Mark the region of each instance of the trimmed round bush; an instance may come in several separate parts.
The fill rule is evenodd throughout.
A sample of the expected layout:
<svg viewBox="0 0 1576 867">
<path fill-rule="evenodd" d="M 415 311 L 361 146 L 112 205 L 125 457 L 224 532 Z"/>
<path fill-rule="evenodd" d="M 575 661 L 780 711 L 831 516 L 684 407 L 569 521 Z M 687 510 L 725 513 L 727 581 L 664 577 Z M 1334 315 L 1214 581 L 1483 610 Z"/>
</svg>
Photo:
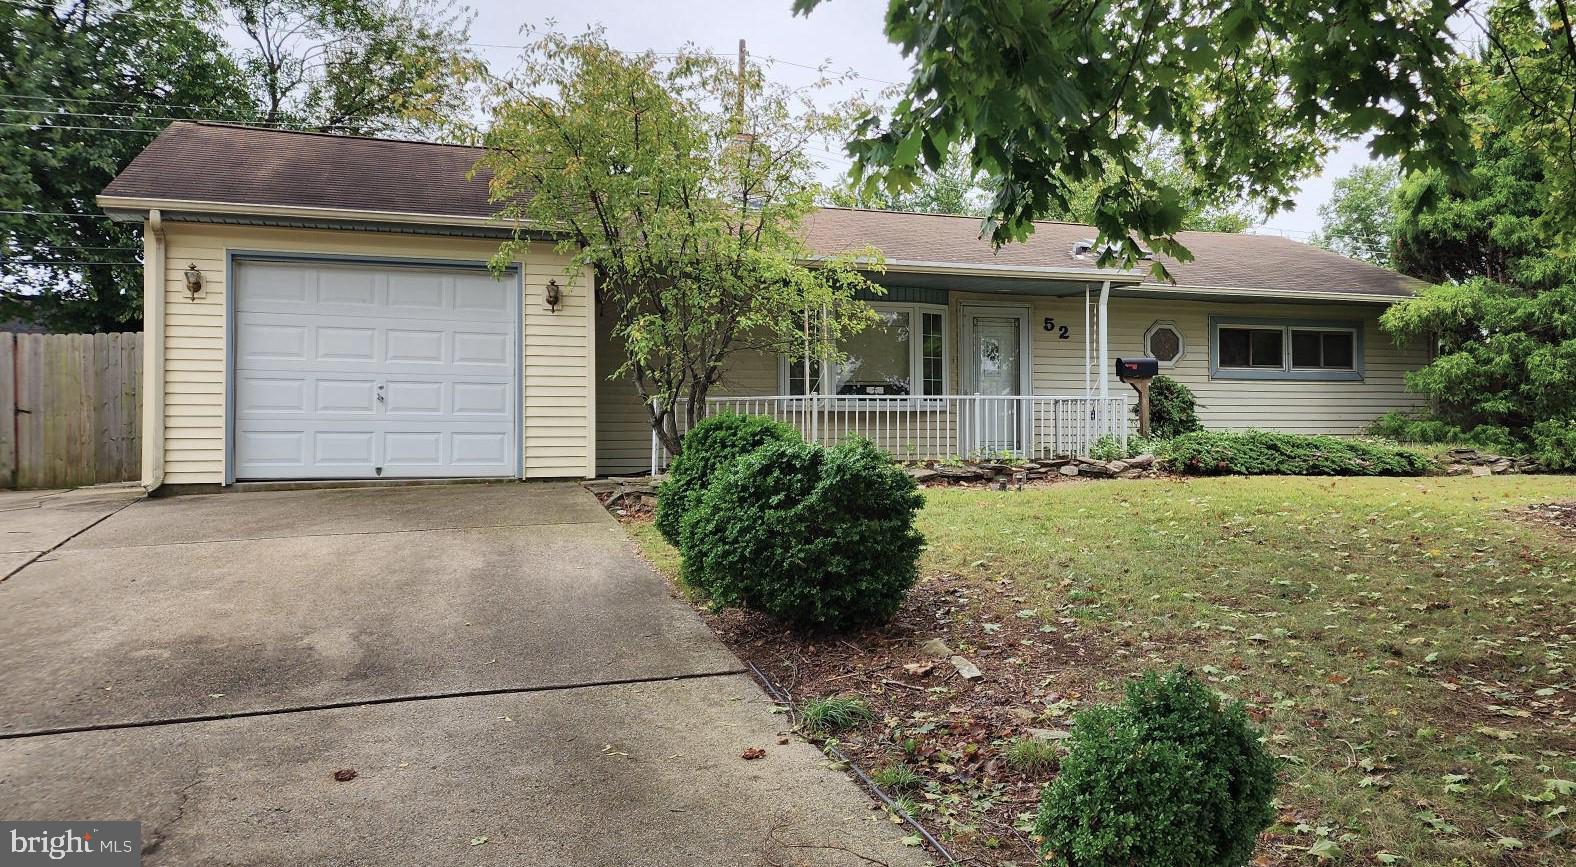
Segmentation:
<svg viewBox="0 0 1576 867">
<path fill-rule="evenodd" d="M 1059 775 L 1043 792 L 1036 824 L 1046 863 L 1077 867 L 1163 864 L 1181 867 L 1232 867 L 1249 863 L 1258 833 L 1272 823 L 1276 764 L 1258 742 L 1258 734 L 1238 702 L 1223 706 L 1212 691 L 1187 672 L 1177 671 L 1160 678 L 1151 673 L 1129 685 L 1124 703 L 1094 707 L 1077 715 Z"/>
<path fill-rule="evenodd" d="M 711 479 L 722 467 L 768 443 L 801 441 L 794 429 L 763 416 L 726 413 L 701 420 L 684 436 L 681 453 L 672 461 L 667 479 L 659 486 L 655 520 L 658 530 L 671 544 L 680 545 L 684 517 L 694 501 L 705 490 Z"/>
<path fill-rule="evenodd" d="M 1159 375 L 1150 382 L 1150 437 L 1158 439 L 1165 439 L 1203 429 L 1196 413 L 1196 398 L 1188 387 L 1169 376 Z"/>
<path fill-rule="evenodd" d="M 853 440 L 829 449 L 793 440 L 768 444 L 723 468 L 686 517 L 682 535 L 684 580 L 708 595 L 715 606 L 755 609 L 803 630 L 837 630 L 889 620 L 915 580 L 923 538 L 914 527 L 914 517 L 924 502 L 913 479 L 866 440 Z"/>
</svg>

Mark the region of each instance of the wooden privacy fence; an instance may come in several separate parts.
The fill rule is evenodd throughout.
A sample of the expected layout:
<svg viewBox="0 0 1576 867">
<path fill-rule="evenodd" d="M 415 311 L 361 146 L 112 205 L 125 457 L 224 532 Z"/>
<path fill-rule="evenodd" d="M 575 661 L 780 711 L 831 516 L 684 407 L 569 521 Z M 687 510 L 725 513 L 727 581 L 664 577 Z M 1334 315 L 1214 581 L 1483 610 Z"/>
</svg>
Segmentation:
<svg viewBox="0 0 1576 867">
<path fill-rule="evenodd" d="M 142 334 L 132 333 L 66 335 L 0 333 L 0 487 L 54 488 L 133 480 L 140 477 Z"/>
</svg>

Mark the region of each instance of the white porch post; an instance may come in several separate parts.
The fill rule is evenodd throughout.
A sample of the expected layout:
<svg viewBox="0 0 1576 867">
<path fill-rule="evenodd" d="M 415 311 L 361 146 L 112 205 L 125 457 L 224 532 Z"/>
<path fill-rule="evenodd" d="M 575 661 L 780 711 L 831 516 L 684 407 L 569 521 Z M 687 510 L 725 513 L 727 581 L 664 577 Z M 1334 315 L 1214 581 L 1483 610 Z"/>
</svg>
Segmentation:
<svg viewBox="0 0 1576 867">
<path fill-rule="evenodd" d="M 1099 377 L 1100 395 L 1102 399 L 1109 398 L 1109 380 L 1110 368 L 1108 356 L 1108 304 L 1111 281 L 1107 280 L 1102 283 L 1098 304 L 1098 339 Z"/>
</svg>

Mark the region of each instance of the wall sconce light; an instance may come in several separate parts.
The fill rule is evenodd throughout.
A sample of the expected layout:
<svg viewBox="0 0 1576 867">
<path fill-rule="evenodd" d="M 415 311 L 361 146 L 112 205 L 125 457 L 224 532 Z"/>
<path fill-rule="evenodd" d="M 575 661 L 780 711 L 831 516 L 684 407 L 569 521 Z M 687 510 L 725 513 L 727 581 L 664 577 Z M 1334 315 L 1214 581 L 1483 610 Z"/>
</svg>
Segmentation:
<svg viewBox="0 0 1576 867">
<path fill-rule="evenodd" d="M 550 279 L 546 286 L 545 295 L 545 301 L 548 305 L 551 311 L 556 311 L 556 307 L 561 303 L 562 297 L 562 292 L 555 279 Z"/>
<path fill-rule="evenodd" d="M 188 266 L 184 274 L 186 288 L 190 296 L 191 300 L 196 300 L 198 294 L 202 291 L 204 282 L 202 273 L 198 269 L 194 262 Z"/>
</svg>

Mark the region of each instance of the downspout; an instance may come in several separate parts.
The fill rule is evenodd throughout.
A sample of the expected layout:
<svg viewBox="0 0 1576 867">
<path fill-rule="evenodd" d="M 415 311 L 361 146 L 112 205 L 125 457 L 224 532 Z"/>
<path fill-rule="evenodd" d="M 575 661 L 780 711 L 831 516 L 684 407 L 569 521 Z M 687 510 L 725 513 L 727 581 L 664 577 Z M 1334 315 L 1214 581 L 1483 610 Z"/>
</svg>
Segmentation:
<svg viewBox="0 0 1576 867">
<path fill-rule="evenodd" d="M 1106 279 L 1102 284 L 1098 302 L 1098 322 L 1099 384 L 1101 398 L 1109 398 L 1109 382 L 1110 366 L 1108 362 L 1108 305 L 1111 281 Z"/>
<path fill-rule="evenodd" d="M 151 208 L 145 225 L 144 238 L 144 294 L 142 446 L 142 485 L 149 493 L 163 484 L 165 464 L 164 446 L 165 432 L 164 404 L 165 318 L 165 243 L 161 211 Z"/>
</svg>

